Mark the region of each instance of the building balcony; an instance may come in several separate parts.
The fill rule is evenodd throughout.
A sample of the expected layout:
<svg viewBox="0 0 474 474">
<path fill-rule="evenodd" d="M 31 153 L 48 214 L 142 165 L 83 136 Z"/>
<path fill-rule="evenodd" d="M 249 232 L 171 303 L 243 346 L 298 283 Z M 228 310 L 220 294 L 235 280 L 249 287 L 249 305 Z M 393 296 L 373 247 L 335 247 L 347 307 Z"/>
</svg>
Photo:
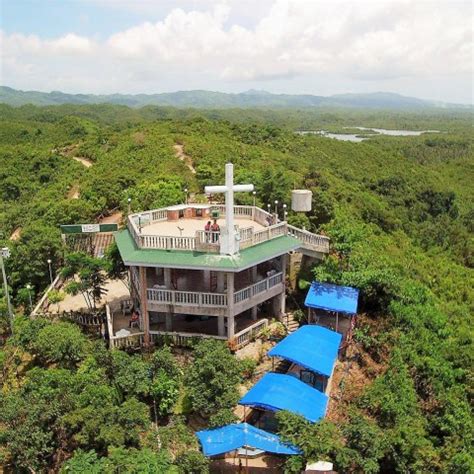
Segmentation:
<svg viewBox="0 0 474 474">
<path fill-rule="evenodd" d="M 202 252 L 209 253 L 220 253 L 220 237 L 225 227 L 225 206 L 221 205 L 195 204 L 184 204 L 182 205 L 148 211 L 142 213 L 129 215 L 127 219 L 127 227 L 138 249 L 153 249 Z M 294 237 L 301 242 L 301 247 L 306 250 L 321 253 L 329 253 L 329 237 L 319 235 L 288 225 L 286 221 L 281 222 L 273 215 L 255 206 L 234 206 L 234 216 L 240 249 L 245 249 L 282 236 L 287 235 Z M 211 215 L 213 211 L 218 211 L 219 215 L 217 222 L 220 228 L 220 232 L 209 232 L 204 230 L 205 223 L 212 219 Z"/>
<path fill-rule="evenodd" d="M 173 313 L 180 313 L 193 315 L 216 316 L 225 316 L 229 305 L 228 297 L 227 293 L 191 291 L 180 291 L 167 289 L 153 288 L 147 288 L 147 305 L 149 311 L 162 312 L 168 312 L 172 306 Z M 278 272 L 251 285 L 245 287 L 233 293 L 233 302 L 234 314 L 238 314 L 283 292 L 284 288 L 283 273 Z"/>
</svg>

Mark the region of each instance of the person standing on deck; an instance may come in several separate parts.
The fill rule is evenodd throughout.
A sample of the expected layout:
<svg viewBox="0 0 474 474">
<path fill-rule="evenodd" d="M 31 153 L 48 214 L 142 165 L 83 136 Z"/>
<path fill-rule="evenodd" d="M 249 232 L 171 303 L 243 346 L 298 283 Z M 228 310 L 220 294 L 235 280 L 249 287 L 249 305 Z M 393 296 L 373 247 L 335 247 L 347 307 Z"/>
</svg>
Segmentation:
<svg viewBox="0 0 474 474">
<path fill-rule="evenodd" d="M 214 219 L 214 221 L 211 227 L 212 235 L 212 241 L 213 243 L 217 242 L 219 238 L 220 228 L 218 224 L 216 219 Z"/>
<path fill-rule="evenodd" d="M 209 242 L 211 241 L 210 237 L 211 225 L 211 221 L 208 221 L 204 227 L 205 233 L 206 242 L 210 243 Z"/>
</svg>

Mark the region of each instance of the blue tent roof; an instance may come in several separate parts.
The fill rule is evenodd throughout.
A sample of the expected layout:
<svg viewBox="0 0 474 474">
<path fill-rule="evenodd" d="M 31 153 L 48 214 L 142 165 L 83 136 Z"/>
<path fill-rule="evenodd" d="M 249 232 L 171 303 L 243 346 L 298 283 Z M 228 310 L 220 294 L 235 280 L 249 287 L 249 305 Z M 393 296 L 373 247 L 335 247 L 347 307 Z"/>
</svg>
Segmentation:
<svg viewBox="0 0 474 474">
<path fill-rule="evenodd" d="M 355 314 L 357 311 L 357 307 L 359 290 L 355 288 L 335 285 L 326 283 L 322 283 L 314 281 L 311 286 L 306 297 L 305 303 L 306 307 L 319 308 L 329 311 L 341 312 L 351 314 Z"/>
<path fill-rule="evenodd" d="M 330 377 L 336 360 L 339 346 L 342 338 L 341 334 L 323 327 L 315 325 L 306 325 L 301 327 L 296 331 L 285 338 L 268 352 L 268 356 L 273 356 L 281 357 L 320 374 Z"/>
<path fill-rule="evenodd" d="M 246 446 L 277 454 L 284 454 L 291 455 L 300 453 L 300 450 L 294 446 L 281 442 L 278 436 L 255 427 L 246 423 L 234 424 L 211 430 L 199 431 L 196 434 L 202 446 L 202 449 L 205 456 L 212 456 L 222 454 Z"/>
<path fill-rule="evenodd" d="M 295 377 L 288 375 L 273 373 L 267 373 L 251 388 L 239 402 L 240 405 L 246 405 L 272 411 L 287 410 L 300 415 L 312 422 L 315 422 L 324 417 L 328 401 L 328 397 L 324 394 L 306 384 Z"/>
</svg>

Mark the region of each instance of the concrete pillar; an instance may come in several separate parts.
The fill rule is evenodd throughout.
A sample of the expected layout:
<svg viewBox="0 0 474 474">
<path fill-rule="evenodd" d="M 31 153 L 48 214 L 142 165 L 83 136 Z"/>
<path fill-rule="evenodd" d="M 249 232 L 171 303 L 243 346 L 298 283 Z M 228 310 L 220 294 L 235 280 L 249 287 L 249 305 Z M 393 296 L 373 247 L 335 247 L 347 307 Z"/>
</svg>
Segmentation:
<svg viewBox="0 0 474 474">
<path fill-rule="evenodd" d="M 280 317 L 283 318 L 286 314 L 286 278 L 288 262 L 288 254 L 283 254 L 281 257 L 281 270 L 283 274 L 282 279 L 283 288 L 280 300 Z"/>
<path fill-rule="evenodd" d="M 171 275 L 171 269 L 169 268 L 165 268 L 163 269 L 164 275 L 164 284 L 167 290 L 172 288 Z"/>
<path fill-rule="evenodd" d="M 228 271 L 227 276 L 227 337 L 230 341 L 234 337 L 235 331 L 234 306 L 234 273 Z"/>
<path fill-rule="evenodd" d="M 203 270 L 203 276 L 205 292 L 210 292 L 211 290 L 210 286 L 211 280 L 211 274 L 210 270 Z"/>
<path fill-rule="evenodd" d="M 140 309 L 142 317 L 143 324 L 144 338 L 144 343 L 145 347 L 148 347 L 150 343 L 149 322 L 149 316 L 147 306 L 147 288 L 146 267 L 139 267 L 140 291 Z"/>
<path fill-rule="evenodd" d="M 276 296 L 272 298 L 272 316 L 276 318 L 276 319 L 280 319 L 280 299 L 281 295 L 276 295 Z"/>
<path fill-rule="evenodd" d="M 258 307 L 257 305 L 251 308 L 251 319 L 254 321 L 256 321 L 258 316 Z"/>
<path fill-rule="evenodd" d="M 226 336 L 225 327 L 225 316 L 218 316 L 218 335 L 223 337 Z"/>
<path fill-rule="evenodd" d="M 165 330 L 168 332 L 172 332 L 172 321 L 173 317 L 172 313 L 167 313 L 165 316 Z"/>
<path fill-rule="evenodd" d="M 225 288 L 225 276 L 226 276 L 225 272 L 217 272 L 217 286 L 216 291 L 219 293 L 223 293 Z"/>
<path fill-rule="evenodd" d="M 252 284 L 257 282 L 258 273 L 257 270 L 257 265 L 256 265 L 251 268 L 251 282 Z"/>
</svg>

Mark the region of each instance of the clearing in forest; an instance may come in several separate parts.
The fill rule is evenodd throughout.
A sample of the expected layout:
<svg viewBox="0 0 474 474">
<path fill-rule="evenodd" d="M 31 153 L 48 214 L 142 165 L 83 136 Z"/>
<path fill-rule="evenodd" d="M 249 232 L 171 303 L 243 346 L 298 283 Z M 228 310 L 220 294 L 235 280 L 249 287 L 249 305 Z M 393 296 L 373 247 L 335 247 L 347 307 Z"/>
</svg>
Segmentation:
<svg viewBox="0 0 474 474">
<path fill-rule="evenodd" d="M 78 184 L 74 184 L 69 191 L 67 195 L 67 198 L 70 199 L 79 199 L 80 195 L 79 189 L 79 185 Z"/>
<path fill-rule="evenodd" d="M 16 241 L 20 239 L 22 229 L 21 227 L 17 227 L 13 232 L 10 237 L 11 242 L 12 241 Z"/>
</svg>

